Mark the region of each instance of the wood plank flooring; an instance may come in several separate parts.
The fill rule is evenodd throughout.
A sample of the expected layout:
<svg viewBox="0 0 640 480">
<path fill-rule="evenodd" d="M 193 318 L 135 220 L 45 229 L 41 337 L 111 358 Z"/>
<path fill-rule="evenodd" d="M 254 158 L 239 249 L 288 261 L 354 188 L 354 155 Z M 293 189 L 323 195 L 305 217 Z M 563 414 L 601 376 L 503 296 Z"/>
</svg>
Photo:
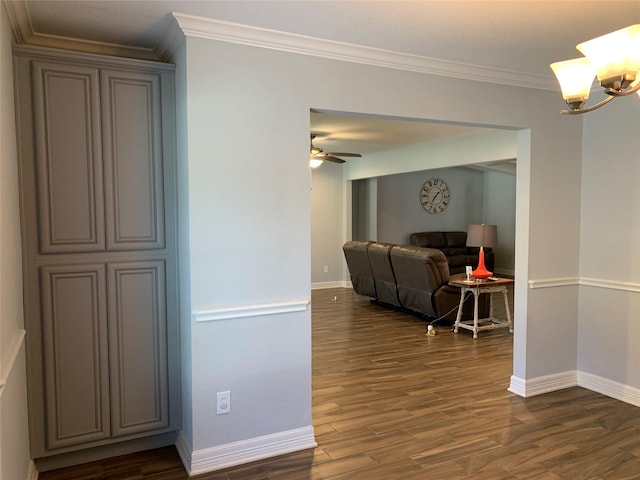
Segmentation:
<svg viewBox="0 0 640 480">
<path fill-rule="evenodd" d="M 313 334 L 313 420 L 318 448 L 194 477 L 198 480 L 491 480 L 516 479 L 563 480 L 619 480 L 640 478 L 640 409 L 579 387 L 526 399 L 507 392 L 512 367 L 512 336 L 504 329 L 482 332 L 475 341 L 468 330 L 453 335 L 448 326 L 437 326 L 437 336 L 425 336 L 426 324 L 417 317 L 371 304 L 368 299 L 354 295 L 351 289 L 314 290 L 312 298 Z M 40 480 L 183 480 L 188 479 L 173 448 L 166 448 L 41 474 Z"/>
</svg>

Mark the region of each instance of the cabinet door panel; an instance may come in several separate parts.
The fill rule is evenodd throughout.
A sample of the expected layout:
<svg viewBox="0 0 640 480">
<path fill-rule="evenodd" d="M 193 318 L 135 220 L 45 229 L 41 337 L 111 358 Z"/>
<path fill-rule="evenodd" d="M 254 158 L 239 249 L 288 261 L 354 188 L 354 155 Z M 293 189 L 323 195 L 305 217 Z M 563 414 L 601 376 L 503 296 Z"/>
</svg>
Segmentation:
<svg viewBox="0 0 640 480">
<path fill-rule="evenodd" d="M 48 448 L 58 448 L 110 437 L 108 375 L 108 358 L 105 290 L 106 292 L 105 265 L 44 266 L 41 270 L 42 288 L 44 361 L 45 376 L 47 440 Z"/>
<path fill-rule="evenodd" d="M 102 71 L 102 83 L 105 107 L 103 112 L 106 189 L 108 250 L 154 249 L 164 247 L 164 215 L 160 89 L 158 75 L 129 74 L 125 77 L 117 72 Z"/>
<path fill-rule="evenodd" d="M 98 69 L 71 67 L 61 64 L 53 64 L 42 62 L 34 62 L 34 107 L 36 123 L 36 164 L 38 187 L 39 231 L 39 244 L 42 253 L 80 252 L 104 250 L 104 218 L 103 207 L 101 135 L 100 120 L 98 115 L 100 102 Z"/>
<path fill-rule="evenodd" d="M 124 435 L 157 428 L 163 428 L 169 426 L 167 392 L 167 353 L 165 289 L 165 266 L 163 261 L 145 261 L 112 264 L 108 265 L 110 359 L 112 386 L 112 430 L 114 435 Z"/>
</svg>

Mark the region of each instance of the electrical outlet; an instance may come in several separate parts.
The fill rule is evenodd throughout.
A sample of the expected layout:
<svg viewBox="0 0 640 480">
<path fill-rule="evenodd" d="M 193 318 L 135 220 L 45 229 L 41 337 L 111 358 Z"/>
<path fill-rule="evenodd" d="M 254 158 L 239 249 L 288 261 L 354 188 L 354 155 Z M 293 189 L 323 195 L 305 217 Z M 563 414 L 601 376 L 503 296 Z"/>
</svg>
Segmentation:
<svg viewBox="0 0 640 480">
<path fill-rule="evenodd" d="M 217 399 L 216 412 L 218 415 L 223 414 L 227 414 L 231 412 L 230 399 L 230 391 L 225 391 L 221 392 L 217 392 Z"/>
<path fill-rule="evenodd" d="M 324 266 L 324 271 L 325 275 L 327 273 L 329 273 L 329 268 L 328 266 Z"/>
</svg>

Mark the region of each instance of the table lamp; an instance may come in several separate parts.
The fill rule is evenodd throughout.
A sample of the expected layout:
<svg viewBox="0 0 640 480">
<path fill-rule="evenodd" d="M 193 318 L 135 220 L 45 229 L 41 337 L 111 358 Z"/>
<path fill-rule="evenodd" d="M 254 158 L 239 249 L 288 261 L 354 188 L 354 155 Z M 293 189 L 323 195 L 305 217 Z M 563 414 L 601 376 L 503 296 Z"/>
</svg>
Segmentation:
<svg viewBox="0 0 640 480">
<path fill-rule="evenodd" d="M 491 277 L 493 273 L 486 269 L 484 259 L 484 247 L 495 247 L 497 243 L 497 225 L 473 224 L 469 225 L 467 239 L 467 246 L 476 247 L 480 247 L 478 261 L 478 265 L 476 269 L 472 271 L 472 277 L 479 279 L 485 279 Z"/>
</svg>

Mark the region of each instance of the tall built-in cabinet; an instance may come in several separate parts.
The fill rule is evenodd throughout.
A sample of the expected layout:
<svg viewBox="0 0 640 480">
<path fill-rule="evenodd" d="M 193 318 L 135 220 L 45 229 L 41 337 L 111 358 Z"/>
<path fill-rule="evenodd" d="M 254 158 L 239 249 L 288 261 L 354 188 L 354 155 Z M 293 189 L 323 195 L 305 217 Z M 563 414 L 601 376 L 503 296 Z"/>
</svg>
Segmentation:
<svg viewBox="0 0 640 480">
<path fill-rule="evenodd" d="M 21 184 L 31 452 L 35 459 L 168 434 L 179 429 L 179 400 L 176 197 L 175 184 L 175 122 L 173 65 L 28 47 L 18 47 L 14 50 Z"/>
</svg>

